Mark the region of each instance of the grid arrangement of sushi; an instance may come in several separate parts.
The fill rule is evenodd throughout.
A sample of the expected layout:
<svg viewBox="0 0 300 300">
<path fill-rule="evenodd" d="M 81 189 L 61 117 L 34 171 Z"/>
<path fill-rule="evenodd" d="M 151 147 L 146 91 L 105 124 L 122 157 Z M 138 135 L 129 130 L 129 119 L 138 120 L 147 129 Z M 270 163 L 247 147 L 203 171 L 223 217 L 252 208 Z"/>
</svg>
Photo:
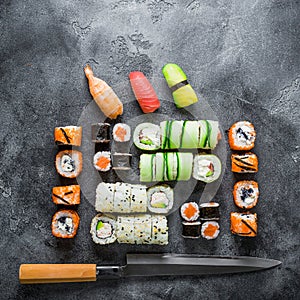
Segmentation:
<svg viewBox="0 0 300 300">
<path fill-rule="evenodd" d="M 54 139 L 55 143 L 59 148 L 55 161 L 55 166 L 58 174 L 68 180 L 70 180 L 70 185 L 58 186 L 52 188 L 52 200 L 54 204 L 59 205 L 60 209 L 53 215 L 51 228 L 53 236 L 60 238 L 72 238 L 76 235 L 80 222 L 80 218 L 75 209 L 76 206 L 80 204 L 80 185 L 74 184 L 72 180 L 78 176 L 82 170 L 82 153 L 77 150 L 67 148 L 68 146 L 77 147 L 81 146 L 82 134 L 82 127 L 76 126 L 66 126 L 64 127 L 56 127 L 54 130 Z"/>
<path fill-rule="evenodd" d="M 135 244 L 147 244 L 168 245 L 168 230 L 167 217 L 159 215 L 155 216 L 147 214 L 114 216 L 99 214 L 92 219 L 90 231 L 94 243 L 102 245 L 114 243 L 116 240 L 118 243 Z"/>
<path fill-rule="evenodd" d="M 219 204 L 215 202 L 211 202 L 200 204 L 200 206 L 195 202 L 187 202 L 182 205 L 180 211 L 181 216 L 184 221 L 182 223 L 182 236 L 185 238 L 189 238 L 196 239 L 202 237 L 208 240 L 212 240 L 217 238 L 220 231 L 220 227 L 218 221 L 220 217 L 219 210 Z"/>
<path fill-rule="evenodd" d="M 242 213 L 238 212 L 232 212 L 230 217 L 231 225 L 231 232 L 236 235 L 248 237 L 255 237 L 257 234 L 257 214 L 252 214 L 248 211 L 257 205 L 259 194 L 258 183 L 253 180 L 243 180 L 235 183 L 233 190 L 233 198 L 235 205 L 243 211 Z M 232 150 L 238 151 L 238 153 L 232 153 L 231 158 L 232 172 L 239 173 L 256 173 L 258 170 L 258 159 L 255 153 L 247 152 L 255 147 L 256 133 L 253 124 L 247 121 L 239 121 L 232 125 L 228 133 L 228 139 L 229 145 Z"/>
<path fill-rule="evenodd" d="M 210 154 L 209 155 L 203 154 L 198 154 L 194 157 L 192 153 L 184 152 L 158 152 L 154 154 L 141 154 L 139 164 L 140 172 L 140 181 L 143 182 L 166 181 L 186 181 L 190 179 L 192 174 L 195 179 L 208 183 L 210 183 L 218 179 L 222 170 L 220 159 L 216 155 Z"/>
<path fill-rule="evenodd" d="M 213 149 L 217 146 L 218 142 L 221 138 L 221 135 L 218 121 L 206 120 L 193 121 L 183 120 L 180 121 L 174 120 L 160 122 L 160 126 L 150 123 L 141 123 L 135 128 L 133 140 L 136 147 L 142 150 L 158 150 L 159 148 L 164 149 Z"/>
<path fill-rule="evenodd" d="M 148 210 L 153 213 L 164 214 L 168 213 L 172 209 L 174 200 L 173 191 L 169 186 L 165 185 L 151 187 L 147 191 L 147 187 L 143 185 L 131 184 L 121 182 L 109 183 L 102 182 L 98 184 L 96 191 L 96 196 L 95 207 L 96 211 L 104 213 L 144 213 Z"/>
</svg>

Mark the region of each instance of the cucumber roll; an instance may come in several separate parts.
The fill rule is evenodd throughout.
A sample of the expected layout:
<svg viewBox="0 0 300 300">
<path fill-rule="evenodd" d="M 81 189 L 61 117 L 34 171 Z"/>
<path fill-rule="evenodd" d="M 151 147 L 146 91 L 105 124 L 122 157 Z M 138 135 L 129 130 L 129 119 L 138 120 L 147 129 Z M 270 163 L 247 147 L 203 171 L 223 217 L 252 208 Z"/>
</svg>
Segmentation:
<svg viewBox="0 0 300 300">
<path fill-rule="evenodd" d="M 191 85 L 188 83 L 186 74 L 183 71 L 178 65 L 174 64 L 167 64 L 163 67 L 162 72 L 172 93 L 175 104 L 178 108 L 186 107 L 197 102 L 198 100 L 197 96 Z"/>
<path fill-rule="evenodd" d="M 192 173 L 193 159 L 193 155 L 194 154 L 190 153 L 177 152 L 176 154 L 178 161 L 177 180 L 180 181 L 186 181 L 190 179 Z"/>
<path fill-rule="evenodd" d="M 172 152 L 167 152 L 169 153 L 164 153 L 165 161 L 165 181 L 169 181 L 176 180 L 177 178 L 177 170 L 178 164 L 177 157 L 176 153 Z"/>
<path fill-rule="evenodd" d="M 219 139 L 221 138 L 221 134 L 219 128 L 219 124 L 217 121 L 207 120 L 201 120 L 199 121 L 198 121 L 200 132 L 198 146 L 198 148 L 205 149 L 214 149 L 218 143 Z"/>
<path fill-rule="evenodd" d="M 91 233 L 93 241 L 97 244 L 101 244 L 101 245 L 114 243 L 116 240 L 116 220 L 115 218 L 111 216 L 106 216 L 101 214 L 97 214 L 93 219 L 91 223 L 90 233 Z"/>
<path fill-rule="evenodd" d="M 197 180 L 199 180 L 208 183 L 212 182 L 218 179 L 221 173 L 222 169 L 221 162 L 219 158 L 216 155 L 210 154 L 206 155 L 199 154 L 194 157 L 193 177 Z"/>
<path fill-rule="evenodd" d="M 140 123 L 135 129 L 133 137 L 133 140 L 136 147 L 142 150 L 155 150 L 159 149 L 161 145 L 160 138 L 160 127 L 157 125 L 150 123 Z"/>
<path fill-rule="evenodd" d="M 195 149 L 198 147 L 199 133 L 199 125 L 197 121 L 184 121 L 182 131 L 180 148 L 189 149 Z"/>
<path fill-rule="evenodd" d="M 164 179 L 165 170 L 164 153 L 156 153 L 155 158 L 155 177 L 156 181 L 163 181 Z"/>
<path fill-rule="evenodd" d="M 161 143 L 161 148 L 164 149 L 177 149 L 181 147 L 181 140 L 183 125 L 184 121 L 164 121 L 160 123 L 162 142 Z"/>
<path fill-rule="evenodd" d="M 155 163 L 155 154 L 142 154 L 140 157 L 140 161 L 139 165 L 140 171 L 140 181 L 143 182 L 148 182 L 155 181 L 155 167 L 154 169 Z"/>
<path fill-rule="evenodd" d="M 149 188 L 147 192 L 148 202 L 148 210 L 154 213 L 158 213 L 165 214 L 169 212 L 172 208 L 174 199 L 173 201 L 174 196 L 173 195 L 173 189 L 167 185 L 159 185 L 161 186 L 156 186 Z"/>
</svg>

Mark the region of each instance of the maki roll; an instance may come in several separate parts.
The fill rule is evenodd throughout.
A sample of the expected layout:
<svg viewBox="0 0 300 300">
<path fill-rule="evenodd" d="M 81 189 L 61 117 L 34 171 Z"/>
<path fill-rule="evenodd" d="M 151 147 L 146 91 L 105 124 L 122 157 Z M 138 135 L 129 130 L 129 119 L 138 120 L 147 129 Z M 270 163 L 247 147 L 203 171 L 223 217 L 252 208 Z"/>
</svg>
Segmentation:
<svg viewBox="0 0 300 300">
<path fill-rule="evenodd" d="M 159 185 L 161 186 L 156 186 L 149 188 L 147 192 L 148 200 L 148 210 L 154 213 L 167 213 L 172 209 L 173 205 L 173 197 L 174 199 L 173 193 L 173 189 L 167 185 Z"/>
<path fill-rule="evenodd" d="M 142 150 L 155 150 L 159 149 L 161 144 L 160 131 L 160 127 L 154 124 L 150 123 L 140 123 L 135 129 L 133 136 L 133 141 L 136 147 Z"/>
<path fill-rule="evenodd" d="M 117 239 L 116 234 L 116 220 L 114 217 L 110 216 L 106 216 L 102 214 L 98 214 L 92 219 L 90 231 L 93 241 L 97 244 L 101 244 L 101 245 L 114 243 Z"/>
<path fill-rule="evenodd" d="M 239 121 L 232 125 L 228 133 L 229 145 L 232 150 L 237 150 L 246 151 L 250 150 L 255 147 L 254 146 L 255 141 L 256 137 L 256 132 L 254 128 L 253 124 L 247 121 Z"/>
<path fill-rule="evenodd" d="M 151 219 L 151 244 L 163 245 L 167 245 L 168 243 L 168 228 L 167 219 L 165 216 L 161 216 L 157 215 L 158 216 L 152 216 Z"/>
<path fill-rule="evenodd" d="M 55 237 L 62 238 L 72 238 L 76 235 L 80 220 L 80 219 L 76 211 L 72 210 L 58 210 L 54 215 L 52 219 L 52 233 Z"/>
<path fill-rule="evenodd" d="M 234 201 L 237 207 L 244 209 L 250 209 L 254 207 L 257 203 L 259 194 L 259 191 L 257 182 L 253 181 L 243 180 L 245 181 L 240 181 L 235 184 L 234 186 L 233 195 Z"/>
<path fill-rule="evenodd" d="M 81 173 L 82 169 L 82 153 L 76 150 L 63 150 L 65 151 L 60 151 L 56 156 L 56 162 L 55 164 L 57 172 L 63 177 L 71 178 L 75 178 L 76 177 Z"/>
<path fill-rule="evenodd" d="M 125 216 L 118 216 L 117 221 L 117 235 L 116 233 L 118 243 L 124 243 L 131 244 L 135 244 L 134 224 L 134 216 L 129 216 L 123 215 Z"/>
<path fill-rule="evenodd" d="M 241 173 L 256 173 L 258 170 L 258 159 L 256 155 L 254 153 L 248 152 L 249 153 L 241 154 L 232 154 L 231 156 L 232 168 L 232 172 Z"/>
<path fill-rule="evenodd" d="M 172 92 L 173 98 L 176 106 L 179 108 L 185 107 L 195 103 L 198 101 L 197 95 L 189 83 L 188 83 L 186 74 L 183 71 L 178 65 L 169 63 L 163 67 L 162 72 L 166 80 L 168 85 Z"/>
<path fill-rule="evenodd" d="M 201 222 L 182 222 L 182 236 L 185 238 L 190 238 L 195 239 L 200 237 Z"/>
<path fill-rule="evenodd" d="M 194 159 L 193 176 L 196 180 L 199 180 L 208 183 L 210 183 L 218 179 L 221 174 L 222 168 L 221 162 L 219 158 L 216 155 L 210 154 L 205 155 L 201 154 L 197 154 Z"/>
<path fill-rule="evenodd" d="M 256 213 L 252 214 L 248 213 L 244 213 L 232 212 L 231 215 L 231 231 L 232 233 L 237 235 L 251 237 L 255 237 L 257 234 L 257 217 Z"/>
<path fill-rule="evenodd" d="M 151 113 L 158 109 L 160 106 L 160 102 L 156 94 L 156 93 L 151 84 L 142 72 L 135 71 L 130 73 L 129 76 L 130 81 L 132 89 L 137 100 L 141 108 L 144 113 Z"/>
<path fill-rule="evenodd" d="M 139 167 L 140 169 L 140 181 L 143 182 L 148 182 L 155 181 L 155 154 L 142 154 L 140 157 Z"/>
<path fill-rule="evenodd" d="M 146 186 L 142 185 L 131 185 L 131 202 L 130 206 L 131 208 L 131 212 L 146 212 L 147 210 L 147 197 Z"/>
<path fill-rule="evenodd" d="M 95 154 L 93 160 L 94 167 L 99 171 L 105 172 L 110 170 L 111 166 L 111 153 L 108 151 L 100 151 Z"/>
<path fill-rule="evenodd" d="M 114 202 L 115 188 L 115 184 L 113 183 L 106 183 L 102 182 L 100 183 L 99 183 L 96 189 L 96 196 L 95 207 L 96 211 L 101 212 L 114 212 Z"/>
<path fill-rule="evenodd" d="M 189 203 L 184 203 L 181 207 L 180 213 L 181 211 L 181 217 L 185 220 L 189 222 L 191 221 L 195 221 L 198 219 L 199 215 L 199 207 L 197 203 L 193 202 L 187 202 Z"/>
<path fill-rule="evenodd" d="M 55 204 L 60 205 L 60 204 L 67 205 L 75 205 L 80 204 L 80 186 L 78 185 L 70 185 L 68 186 L 61 186 L 53 187 L 52 192 L 52 199 Z"/>
<path fill-rule="evenodd" d="M 121 182 L 117 182 L 115 185 L 114 204 L 114 212 L 127 213 L 131 212 L 130 203 L 131 205 L 131 187 L 129 184 Z"/>
<path fill-rule="evenodd" d="M 116 170 L 130 170 L 131 168 L 130 164 L 130 160 L 132 156 L 132 154 L 126 153 L 114 153 L 113 156 L 113 169 Z"/>
<path fill-rule="evenodd" d="M 99 123 L 95 124 L 92 124 L 91 128 L 92 134 L 92 142 L 97 143 L 108 143 L 110 140 L 110 124 L 108 123 Z"/>
<path fill-rule="evenodd" d="M 198 148 L 205 149 L 213 149 L 217 146 L 218 142 L 221 138 L 221 133 L 219 128 L 219 124 L 217 121 L 207 120 L 200 120 L 199 122 L 198 120 L 199 128 L 199 133 Z"/>
<path fill-rule="evenodd" d="M 149 244 L 151 243 L 152 223 L 151 219 L 151 215 L 145 214 L 141 215 L 136 215 L 134 218 L 134 231 L 135 243 L 138 244 Z"/>
<path fill-rule="evenodd" d="M 191 153 L 177 152 L 176 155 L 178 159 L 177 179 L 179 181 L 186 181 L 190 179 L 192 173 L 193 163 L 193 154 Z"/>
<path fill-rule="evenodd" d="M 131 135 L 131 131 L 130 127 L 126 124 L 122 123 L 117 123 L 113 128 L 113 137 L 116 142 L 128 142 L 130 139 Z"/>
<path fill-rule="evenodd" d="M 200 215 L 200 220 L 219 220 L 220 216 L 219 209 L 219 204 L 215 202 L 210 202 L 206 203 L 203 203 L 199 205 Z"/>
<path fill-rule="evenodd" d="M 64 127 L 56 127 L 54 131 L 54 135 L 55 143 L 58 145 L 66 145 L 79 146 L 81 145 L 82 133 L 82 127 L 76 126 L 68 126 Z"/>
<path fill-rule="evenodd" d="M 209 240 L 215 239 L 218 237 L 220 230 L 220 228 L 218 222 L 212 221 L 207 221 L 203 223 L 202 222 L 201 231 L 201 236 L 206 239 Z"/>
</svg>

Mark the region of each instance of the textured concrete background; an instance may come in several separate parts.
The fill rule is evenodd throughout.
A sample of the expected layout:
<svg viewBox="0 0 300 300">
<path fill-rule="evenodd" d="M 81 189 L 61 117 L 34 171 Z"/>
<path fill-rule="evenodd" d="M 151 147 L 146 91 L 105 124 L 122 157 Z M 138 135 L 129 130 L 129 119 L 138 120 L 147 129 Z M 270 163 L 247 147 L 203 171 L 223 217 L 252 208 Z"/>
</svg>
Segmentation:
<svg viewBox="0 0 300 300">
<path fill-rule="evenodd" d="M 191 1 L 168 0 L 70 1 L 19 1 L 1 0 L 0 5 L 0 68 L 1 126 L 0 164 L 1 236 L 0 299 L 7 299 L 195 299 L 299 299 L 299 163 L 300 29 L 300 1 L 195 0 Z M 222 234 L 213 242 L 183 240 L 180 235 L 179 215 L 175 214 L 170 217 L 170 244 L 164 248 L 155 248 L 149 250 L 186 253 L 250 255 L 278 259 L 284 263 L 281 267 L 263 272 L 230 276 L 126 279 L 112 282 L 106 281 L 85 284 L 22 286 L 18 283 L 18 268 L 20 264 L 44 262 L 121 263 L 127 251 L 149 251 L 148 246 L 139 247 L 120 245 L 100 247 L 93 244 L 89 235 L 89 222 L 96 212 L 83 198 L 79 210 L 82 223 L 76 239 L 69 241 L 59 241 L 51 236 L 50 227 L 51 217 L 56 209 L 50 198 L 51 188 L 60 182 L 53 165 L 56 148 L 53 144 L 53 130 L 55 126 L 76 124 L 82 110 L 91 100 L 82 68 L 86 62 L 90 62 L 98 75 L 113 85 L 125 80 L 130 70 L 141 70 L 150 77 L 161 77 L 161 67 L 168 62 L 176 62 L 185 70 L 197 91 L 211 104 L 224 128 L 241 119 L 248 119 L 255 124 L 258 135 L 255 151 L 260 157 L 260 172 L 253 177 L 259 181 L 261 189 L 260 202 L 255 210 L 259 216 L 259 236 L 254 239 L 234 237 L 229 233 L 229 212 L 236 209 L 230 196 L 233 184 L 237 178 L 229 170 L 229 158 L 224 179 L 216 198 L 221 203 L 222 221 Z"/>
</svg>

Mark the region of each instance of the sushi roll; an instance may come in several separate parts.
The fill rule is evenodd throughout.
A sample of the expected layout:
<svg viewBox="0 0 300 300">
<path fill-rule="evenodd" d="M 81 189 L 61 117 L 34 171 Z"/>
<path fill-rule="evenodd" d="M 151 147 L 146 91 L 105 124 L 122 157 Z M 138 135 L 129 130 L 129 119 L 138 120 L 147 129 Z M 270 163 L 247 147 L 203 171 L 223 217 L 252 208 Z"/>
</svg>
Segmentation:
<svg viewBox="0 0 300 300">
<path fill-rule="evenodd" d="M 159 185 L 161 186 L 156 186 L 149 188 L 147 192 L 148 200 L 148 210 L 154 213 L 160 213 L 165 214 L 167 213 L 172 209 L 173 205 L 173 197 L 174 199 L 173 193 L 173 189 L 167 185 Z"/>
<path fill-rule="evenodd" d="M 176 152 L 176 155 L 178 159 L 177 179 L 179 181 L 185 181 L 189 180 L 192 174 L 193 164 L 193 155 L 192 153 Z"/>
<path fill-rule="evenodd" d="M 235 184 L 234 186 L 233 195 L 234 201 L 237 207 L 244 209 L 250 209 L 254 207 L 257 203 L 259 194 L 258 183 L 254 181 L 243 180 L 245 181 L 240 181 Z"/>
<path fill-rule="evenodd" d="M 116 220 L 114 217 L 101 214 L 98 214 L 92 219 L 90 231 L 93 241 L 97 244 L 105 245 L 106 244 L 110 244 L 115 242 L 117 238 L 116 235 Z"/>
<path fill-rule="evenodd" d="M 142 72 L 137 71 L 129 73 L 129 77 L 132 89 L 137 100 L 141 108 L 144 113 L 151 113 L 158 109 L 160 106 L 160 102 L 156 94 L 156 93 L 151 84 Z"/>
<path fill-rule="evenodd" d="M 108 123 L 99 123 L 95 124 L 92 124 L 91 128 L 92 136 L 92 142 L 97 143 L 109 143 L 110 139 L 110 124 Z"/>
<path fill-rule="evenodd" d="M 239 121 L 232 125 L 228 133 L 228 135 L 229 145 L 232 150 L 237 150 L 246 151 L 250 150 L 255 147 L 254 146 L 256 137 L 256 132 L 254 128 L 253 124 L 247 121 Z"/>
<path fill-rule="evenodd" d="M 248 213 L 244 213 L 232 212 L 230 218 L 231 216 L 231 231 L 232 233 L 237 235 L 251 237 L 255 237 L 257 234 L 257 216 L 255 212 L 254 214 Z"/>
<path fill-rule="evenodd" d="M 80 204 L 80 186 L 78 185 L 71 185 L 67 186 L 61 186 L 53 187 L 52 192 L 52 197 L 53 203 L 54 203 L 58 205 L 62 204 L 65 205 L 75 205 Z"/>
<path fill-rule="evenodd" d="M 186 238 L 196 239 L 200 237 L 201 223 L 199 222 L 182 222 L 182 235 L 185 239 Z"/>
<path fill-rule="evenodd" d="M 131 131 L 130 127 L 126 124 L 122 123 L 117 123 L 113 128 L 113 137 L 116 142 L 128 142 L 130 139 L 131 135 Z"/>
<path fill-rule="evenodd" d="M 140 169 L 140 181 L 143 182 L 151 182 L 156 180 L 155 171 L 155 163 L 156 163 L 155 159 L 156 155 L 154 154 L 142 154 L 140 157 L 139 167 Z"/>
<path fill-rule="evenodd" d="M 194 221 L 196 221 L 199 217 L 199 207 L 197 203 L 193 202 L 187 202 L 189 203 L 184 203 L 181 207 L 181 217 L 185 220 L 189 222 Z"/>
<path fill-rule="evenodd" d="M 140 212 L 140 213 L 148 211 L 147 210 L 147 197 L 146 186 L 142 185 L 131 185 L 131 202 L 130 206 L 131 208 L 131 212 Z"/>
<path fill-rule="evenodd" d="M 65 151 L 60 151 L 56 156 L 56 162 L 55 164 L 57 172 L 63 177 L 70 178 L 74 178 L 76 177 L 81 173 L 82 169 L 82 153 L 76 150 L 63 150 Z"/>
<path fill-rule="evenodd" d="M 218 237 L 220 230 L 220 228 L 218 222 L 214 221 L 207 221 L 203 223 L 202 222 L 201 231 L 201 236 L 206 239 L 209 240 L 215 239 Z"/>
<path fill-rule="evenodd" d="M 99 183 L 96 189 L 96 193 L 95 210 L 99 212 L 114 212 L 114 202 L 115 188 L 115 184 L 113 183 L 106 183 L 103 182 Z"/>
<path fill-rule="evenodd" d="M 108 151 L 101 151 L 99 152 L 98 152 L 94 155 L 93 162 L 94 167 L 99 171 L 105 172 L 110 170 L 111 166 L 111 153 Z"/>
<path fill-rule="evenodd" d="M 152 224 L 151 219 L 151 215 L 145 214 L 141 215 L 135 215 L 134 220 L 134 231 L 135 243 L 138 244 L 150 244 L 151 242 Z"/>
<path fill-rule="evenodd" d="M 199 133 L 198 148 L 205 149 L 214 149 L 217 145 L 219 141 L 221 138 L 221 133 L 219 128 L 219 124 L 217 121 L 207 120 L 200 120 L 199 122 L 198 120 L 199 129 Z"/>
<path fill-rule="evenodd" d="M 131 212 L 131 207 L 130 209 L 131 201 L 131 187 L 129 184 L 121 182 L 116 182 L 115 186 L 114 203 L 114 207 L 113 211 L 116 212 L 123 213 L 127 213 Z"/>
<path fill-rule="evenodd" d="M 179 149 L 181 146 L 181 142 L 183 127 L 184 121 L 164 121 L 160 123 L 161 137 L 161 148 L 164 149 Z"/>
<path fill-rule="evenodd" d="M 256 173 L 258 170 L 258 159 L 256 155 L 254 153 L 248 152 L 249 153 L 241 154 L 232 154 L 231 156 L 232 168 L 232 172 L 239 173 Z"/>
<path fill-rule="evenodd" d="M 220 216 L 219 209 L 219 204 L 215 202 L 210 202 L 206 203 L 203 203 L 199 205 L 200 215 L 200 220 L 219 220 Z"/>
<path fill-rule="evenodd" d="M 80 219 L 76 211 L 72 210 L 58 210 L 54 215 L 52 219 L 52 233 L 55 237 L 62 238 L 72 238 L 76 235 L 80 220 Z"/>
<path fill-rule="evenodd" d="M 142 150 L 157 150 L 161 147 L 160 127 L 154 124 L 150 123 L 141 123 L 135 128 L 133 136 L 133 141 L 136 147 Z"/>
<path fill-rule="evenodd" d="M 163 67 L 162 72 L 165 78 L 170 89 L 171 89 L 174 101 L 177 108 L 180 108 L 188 106 L 197 102 L 198 100 L 197 96 L 191 85 L 188 83 L 186 74 L 183 71 L 177 64 L 168 63 Z"/>
<path fill-rule="evenodd" d="M 131 169 L 130 160 L 132 156 L 132 154 L 126 153 L 114 153 L 112 158 L 113 164 L 113 169 L 116 170 L 129 170 Z"/>
<path fill-rule="evenodd" d="M 82 127 L 78 126 L 68 126 L 64 127 L 56 127 L 54 131 L 54 135 L 55 143 L 58 145 L 66 145 L 79 146 L 81 145 L 82 135 Z"/>
<path fill-rule="evenodd" d="M 134 216 L 130 216 L 122 215 L 123 216 L 118 216 L 117 221 L 117 235 L 116 233 L 118 243 L 135 244 L 134 224 Z"/>
<path fill-rule="evenodd" d="M 167 219 L 165 216 L 161 216 L 157 215 L 151 217 L 151 244 L 163 245 L 167 245 L 168 243 L 168 226 Z"/>
<path fill-rule="evenodd" d="M 201 154 L 197 154 L 194 159 L 193 176 L 196 180 L 199 180 L 208 183 L 210 183 L 218 179 L 221 174 L 222 168 L 221 162 L 219 158 L 216 155 L 210 154 L 205 155 Z"/>
</svg>

